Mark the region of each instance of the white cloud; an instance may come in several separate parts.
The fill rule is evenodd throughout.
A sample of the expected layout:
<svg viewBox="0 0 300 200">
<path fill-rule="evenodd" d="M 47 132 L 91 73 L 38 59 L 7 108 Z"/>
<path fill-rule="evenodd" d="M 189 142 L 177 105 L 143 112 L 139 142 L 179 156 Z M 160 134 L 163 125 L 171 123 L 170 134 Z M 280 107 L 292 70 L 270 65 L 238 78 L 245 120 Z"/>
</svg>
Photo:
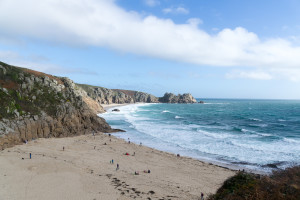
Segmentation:
<svg viewBox="0 0 300 200">
<path fill-rule="evenodd" d="M 198 26 L 199 24 L 203 24 L 203 21 L 201 19 L 197 18 L 191 18 L 187 20 L 187 23 L 193 26 Z"/>
<path fill-rule="evenodd" d="M 269 80 L 273 79 L 272 75 L 266 72 L 260 71 L 234 71 L 226 74 L 226 78 L 231 79 L 235 79 L 239 78 L 244 79 L 248 79 L 265 80 Z"/>
<path fill-rule="evenodd" d="M 181 6 L 177 6 L 179 7 L 172 7 L 166 8 L 162 10 L 164 12 L 162 13 L 169 14 L 188 14 L 189 12 L 190 11 L 185 8 Z"/>
<path fill-rule="evenodd" d="M 0 0 L 0 38 L 9 35 L 19 38 L 23 37 L 73 45 L 99 46 L 111 48 L 119 51 L 182 62 L 191 63 L 204 66 L 230 66 L 241 67 L 239 66 L 251 67 L 255 70 L 259 69 L 268 73 L 272 71 L 285 71 L 285 76 L 295 80 L 300 77 L 299 73 L 292 73 L 300 69 L 300 46 L 286 39 L 278 38 L 260 39 L 256 34 L 241 27 L 233 29 L 223 29 L 211 35 L 197 26 L 201 21 L 190 20 L 184 24 L 177 24 L 169 19 L 164 19 L 153 16 L 145 16 L 141 15 L 136 12 L 128 12 L 116 5 L 114 0 L 66 0 L 62 1 L 58 0 L 24 0 L 20 1 L 16 0 Z M 267 79 L 269 77 L 263 75 L 257 76 L 257 74 L 252 77 L 259 77 Z"/>
<path fill-rule="evenodd" d="M 276 68 L 278 69 L 273 69 L 270 71 L 278 76 L 276 77 L 283 79 L 287 79 L 293 82 L 300 82 L 300 68 L 289 69 L 288 67 L 288 69 L 282 68 Z"/>
<path fill-rule="evenodd" d="M 145 4 L 151 7 L 152 7 L 156 6 L 160 4 L 160 1 L 156 0 L 144 0 Z"/>
</svg>

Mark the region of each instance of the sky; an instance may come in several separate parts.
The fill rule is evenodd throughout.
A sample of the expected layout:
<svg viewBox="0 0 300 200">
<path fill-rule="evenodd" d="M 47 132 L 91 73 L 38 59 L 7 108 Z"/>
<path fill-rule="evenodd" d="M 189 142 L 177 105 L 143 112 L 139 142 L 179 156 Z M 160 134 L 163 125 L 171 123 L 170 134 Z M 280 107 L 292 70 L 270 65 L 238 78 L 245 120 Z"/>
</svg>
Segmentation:
<svg viewBox="0 0 300 200">
<path fill-rule="evenodd" d="M 112 89 L 124 89 L 141 91 L 161 96 L 166 92 L 171 92 L 176 94 L 189 93 L 198 98 L 292 99 L 300 99 L 300 0 L 138 0 L 0 0 L 0 61 L 10 64 L 28 68 L 59 76 L 66 76 L 78 83 L 100 86 Z"/>
</svg>

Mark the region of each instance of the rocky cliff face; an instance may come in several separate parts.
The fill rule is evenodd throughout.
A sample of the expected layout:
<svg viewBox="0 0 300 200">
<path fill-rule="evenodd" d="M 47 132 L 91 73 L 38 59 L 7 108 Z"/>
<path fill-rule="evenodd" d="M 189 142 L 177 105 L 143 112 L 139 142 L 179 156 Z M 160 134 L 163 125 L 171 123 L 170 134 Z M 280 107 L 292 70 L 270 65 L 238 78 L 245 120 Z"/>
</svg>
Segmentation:
<svg viewBox="0 0 300 200">
<path fill-rule="evenodd" d="M 159 102 L 164 103 L 197 103 L 196 99 L 190 94 L 188 93 L 182 94 L 184 95 L 178 94 L 177 96 L 171 93 L 165 93 L 164 96 L 159 98 Z"/>
<path fill-rule="evenodd" d="M 98 112 L 104 111 L 102 107 L 97 104 L 87 95 L 85 91 L 78 87 L 74 82 L 67 78 L 61 78 L 26 69 L 11 66 L 1 62 L 0 63 L 0 150 L 13 145 L 29 140 L 42 137 L 63 137 L 84 134 L 94 131 L 110 132 L 114 131 L 104 120 L 96 115 L 89 107 L 96 106 Z"/>
<path fill-rule="evenodd" d="M 142 102 L 149 103 L 158 103 L 158 98 L 150 94 L 149 94 L 142 92 L 126 90 L 110 89 L 105 88 L 101 87 L 91 86 L 90 85 L 76 84 L 80 87 L 86 92 L 88 96 L 98 103 L 101 104 L 110 104 L 115 103 L 119 104 L 130 103 Z"/>
<path fill-rule="evenodd" d="M 67 78 L 57 77 L 27 69 L 16 67 L 0 62 L 0 150 L 7 147 L 29 140 L 41 137 L 63 137 L 84 134 L 92 131 L 113 132 L 110 126 L 101 118 L 95 114 L 105 112 L 101 104 L 105 104 L 118 103 L 118 104 L 142 102 L 149 103 L 197 103 L 191 94 L 175 95 L 171 93 L 166 93 L 163 97 L 159 98 L 147 93 L 127 90 L 109 89 L 93 86 L 78 84 Z"/>
<path fill-rule="evenodd" d="M 196 99 L 190 94 L 177 95 L 177 96 L 171 93 L 165 93 L 165 95 L 164 96 L 159 98 L 147 93 L 135 91 L 128 90 L 110 89 L 105 88 L 101 87 L 86 85 L 80 84 L 76 84 L 84 90 L 89 97 L 99 104 L 110 104 L 115 103 L 119 104 L 130 103 L 135 103 L 139 102 L 148 103 L 197 103 Z"/>
</svg>

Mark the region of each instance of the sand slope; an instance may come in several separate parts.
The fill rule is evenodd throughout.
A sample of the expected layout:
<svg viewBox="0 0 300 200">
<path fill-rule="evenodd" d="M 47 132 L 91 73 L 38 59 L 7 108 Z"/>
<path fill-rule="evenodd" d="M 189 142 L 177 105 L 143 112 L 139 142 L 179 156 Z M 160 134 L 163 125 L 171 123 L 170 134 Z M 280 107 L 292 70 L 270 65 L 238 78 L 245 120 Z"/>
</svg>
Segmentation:
<svg viewBox="0 0 300 200">
<path fill-rule="evenodd" d="M 198 199 L 202 191 L 206 196 L 210 193 L 214 193 L 224 180 L 236 173 L 233 171 L 219 167 L 189 158 L 180 157 L 146 147 L 133 144 L 129 144 L 125 141 L 102 133 L 97 133 L 95 138 L 91 135 L 86 135 L 69 138 L 61 138 L 39 139 L 26 144 L 13 147 L 0 152 L 0 200 L 13 200 L 22 199 L 26 200 L 55 199 L 73 199 L 102 200 L 151 199 Z M 145 173 L 142 171 L 150 169 L 151 173 Z M 32 159 L 28 159 L 30 151 L 32 154 Z M 114 159 L 114 164 L 109 163 L 111 159 Z M 135 170 L 139 172 L 139 175 L 134 175 Z M 120 169 L 115 169 L 118 162 Z M 130 155 L 128 156 L 124 155 L 127 151 Z M 63 145 L 66 149 L 63 151 Z M 135 156 L 131 155 L 135 152 Z"/>
</svg>

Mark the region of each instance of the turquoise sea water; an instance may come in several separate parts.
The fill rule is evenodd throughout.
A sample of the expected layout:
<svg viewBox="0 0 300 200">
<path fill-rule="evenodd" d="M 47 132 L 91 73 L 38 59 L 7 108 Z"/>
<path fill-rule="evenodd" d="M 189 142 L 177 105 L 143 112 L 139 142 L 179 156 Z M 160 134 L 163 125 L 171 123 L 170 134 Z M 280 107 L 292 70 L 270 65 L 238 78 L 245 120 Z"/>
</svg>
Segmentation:
<svg viewBox="0 0 300 200">
<path fill-rule="evenodd" d="M 112 112 L 110 108 L 107 113 L 100 115 L 105 118 L 112 127 L 126 130 L 126 133 L 115 133 L 116 136 L 126 139 L 129 138 L 133 142 L 140 143 L 161 150 L 192 157 L 221 164 L 240 167 L 267 172 L 271 171 L 274 167 L 283 168 L 294 165 L 300 164 L 300 101 L 276 100 L 238 100 L 216 99 L 204 99 L 205 104 L 136 104 L 120 107 L 120 112 Z"/>
</svg>

